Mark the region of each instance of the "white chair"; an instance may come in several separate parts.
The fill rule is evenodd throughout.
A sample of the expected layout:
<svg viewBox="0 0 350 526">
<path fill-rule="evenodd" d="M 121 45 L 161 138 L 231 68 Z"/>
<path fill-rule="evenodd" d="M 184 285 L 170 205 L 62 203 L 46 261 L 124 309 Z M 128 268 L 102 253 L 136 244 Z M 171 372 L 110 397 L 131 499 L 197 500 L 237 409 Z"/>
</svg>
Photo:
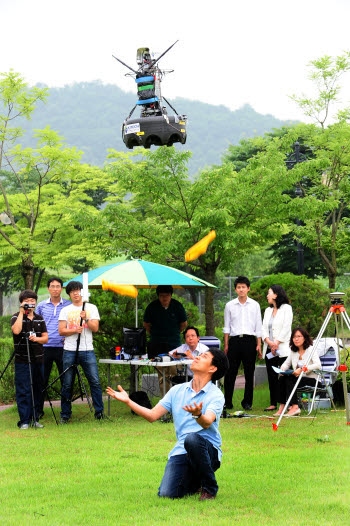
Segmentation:
<svg viewBox="0 0 350 526">
<path fill-rule="evenodd" d="M 313 371 L 318 375 L 317 377 L 315 386 L 304 386 L 297 390 L 299 398 L 304 394 L 310 395 L 308 398 L 308 416 L 312 411 L 315 404 L 315 400 L 316 396 L 327 394 L 333 406 L 334 410 L 336 410 L 334 403 L 332 385 L 335 381 L 338 375 L 337 366 L 337 354 L 333 347 L 330 347 L 325 354 L 319 356 L 321 364 L 321 369 L 315 370 Z"/>
</svg>

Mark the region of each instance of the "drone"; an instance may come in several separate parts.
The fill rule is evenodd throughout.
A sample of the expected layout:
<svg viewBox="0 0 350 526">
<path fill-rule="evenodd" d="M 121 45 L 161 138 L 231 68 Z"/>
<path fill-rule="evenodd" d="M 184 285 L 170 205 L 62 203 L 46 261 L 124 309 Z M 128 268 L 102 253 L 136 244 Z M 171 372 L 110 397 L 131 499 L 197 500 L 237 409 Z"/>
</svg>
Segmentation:
<svg viewBox="0 0 350 526">
<path fill-rule="evenodd" d="M 176 143 L 186 144 L 186 128 L 187 116 L 178 114 L 175 109 L 165 97 L 161 93 L 161 81 L 165 74 L 173 72 L 173 70 L 161 70 L 158 64 L 159 60 L 179 41 L 176 41 L 157 58 L 152 58 L 150 51 L 148 47 L 138 48 L 136 60 L 139 67 L 136 71 L 117 57 L 112 55 L 116 60 L 133 72 L 125 75 L 134 78 L 137 85 L 137 90 L 138 100 L 124 121 L 122 127 L 122 138 L 127 148 L 132 149 L 136 146 L 142 146 L 149 149 L 153 145 L 160 146 L 164 145 L 171 146 Z M 131 118 L 134 111 L 137 106 L 141 109 L 139 118 Z M 163 101 L 174 111 L 175 115 L 168 115 L 166 106 L 163 106 Z"/>
</svg>

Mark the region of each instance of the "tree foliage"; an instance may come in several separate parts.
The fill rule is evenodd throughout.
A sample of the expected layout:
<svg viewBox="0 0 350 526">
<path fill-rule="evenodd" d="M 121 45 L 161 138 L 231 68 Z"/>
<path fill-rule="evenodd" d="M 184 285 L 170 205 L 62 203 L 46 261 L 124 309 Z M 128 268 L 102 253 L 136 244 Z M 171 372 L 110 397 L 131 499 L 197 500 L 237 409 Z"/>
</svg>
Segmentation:
<svg viewBox="0 0 350 526">
<path fill-rule="evenodd" d="M 283 223 L 271 221 L 271 209 L 283 213 L 283 206 L 290 198 L 281 194 L 287 183 L 294 181 L 280 161 L 282 156 L 272 140 L 264 152 L 258 153 L 259 163 L 254 159 L 249 160 L 249 165 L 238 173 L 234 171 L 231 163 L 225 163 L 221 167 L 204 170 L 192 181 L 188 178 L 187 167 L 189 152 L 179 151 L 174 148 L 158 148 L 155 152 L 143 151 L 141 160 L 133 163 L 134 154 L 113 153 L 107 169 L 110 177 L 118 182 L 111 188 L 109 203 L 101 213 L 89 218 L 89 230 L 94 242 L 101 241 L 106 255 L 111 256 L 121 249 L 128 251 L 133 257 L 143 257 L 165 264 L 169 263 L 184 269 L 199 272 L 204 279 L 215 284 L 217 268 L 230 269 L 233 261 L 279 237 L 283 231 Z M 216 230 L 216 240 L 209 246 L 207 253 L 191 263 L 189 267 L 185 267 L 184 252 L 211 230 Z M 205 302 L 206 334 L 214 334 L 213 289 L 207 288 Z"/>
<path fill-rule="evenodd" d="M 0 100 L 2 107 L 0 119 L 0 210 L 3 210 L 7 221 L 0 223 L 0 265 L 6 264 L 6 258 L 11 257 L 12 263 L 21 265 L 25 288 L 34 288 L 34 268 L 39 269 L 38 276 L 39 280 L 46 266 L 56 268 L 73 258 L 72 247 L 76 244 L 89 253 L 89 246 L 84 246 L 81 231 L 72 220 L 72 212 L 83 204 L 86 208 L 91 199 L 86 192 L 97 188 L 100 183 L 100 170 L 80 164 L 81 153 L 74 148 L 67 148 L 59 135 L 48 127 L 33 132 L 37 143 L 36 148 L 25 148 L 13 142 L 25 132 L 15 123 L 22 117 L 30 118 L 38 101 L 44 101 L 47 94 L 45 89 L 29 88 L 17 73 L 2 74 L 3 79 L 0 83 Z"/>
</svg>

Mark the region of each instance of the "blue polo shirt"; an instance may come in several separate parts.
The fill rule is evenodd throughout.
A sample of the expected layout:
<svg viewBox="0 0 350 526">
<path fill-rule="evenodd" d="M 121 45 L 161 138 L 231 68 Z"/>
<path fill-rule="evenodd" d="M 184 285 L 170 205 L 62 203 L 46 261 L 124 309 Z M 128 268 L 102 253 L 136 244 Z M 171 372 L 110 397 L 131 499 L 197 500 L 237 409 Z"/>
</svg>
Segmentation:
<svg viewBox="0 0 350 526">
<path fill-rule="evenodd" d="M 46 347 L 63 347 L 64 337 L 59 335 L 58 330 L 59 314 L 64 306 L 71 305 L 71 301 L 66 299 L 61 298 L 59 304 L 55 306 L 49 297 L 48 299 L 41 302 L 36 306 L 35 312 L 41 315 L 44 319 L 46 324 L 47 330 L 49 336 L 48 343 L 43 345 Z"/>
<path fill-rule="evenodd" d="M 201 436 L 209 441 L 218 451 L 218 458 L 221 462 L 222 452 L 220 448 L 221 444 L 221 436 L 219 432 L 219 423 L 224 403 L 224 395 L 216 385 L 210 381 L 197 393 L 192 388 L 192 381 L 177 385 L 171 388 L 159 403 L 172 414 L 176 432 L 177 442 L 175 446 L 169 454 L 168 458 L 175 455 L 186 454 L 184 446 L 184 440 L 189 433 L 198 432 Z M 203 401 L 202 414 L 209 410 L 216 414 L 216 418 L 208 429 L 203 429 L 192 416 L 192 415 L 182 408 L 187 405 L 198 404 Z"/>
</svg>

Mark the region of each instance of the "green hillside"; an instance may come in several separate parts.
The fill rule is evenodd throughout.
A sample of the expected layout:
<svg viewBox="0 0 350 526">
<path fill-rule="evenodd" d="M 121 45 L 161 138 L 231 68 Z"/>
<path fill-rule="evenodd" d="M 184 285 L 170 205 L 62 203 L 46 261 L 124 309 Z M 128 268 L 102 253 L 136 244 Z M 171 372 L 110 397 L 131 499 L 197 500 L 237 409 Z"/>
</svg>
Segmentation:
<svg viewBox="0 0 350 526">
<path fill-rule="evenodd" d="M 107 149 L 127 150 L 121 138 L 121 126 L 124 119 L 129 113 L 136 101 L 136 94 L 126 93 L 115 85 L 104 85 L 98 81 L 84 83 L 78 83 L 60 88 L 51 88 L 47 103 L 39 105 L 31 121 L 25 124 L 28 131 L 48 125 L 65 137 L 67 144 L 76 147 L 84 152 L 83 161 L 100 166 L 105 162 Z M 237 144 L 240 139 L 262 134 L 287 123 L 269 115 L 262 115 L 254 111 L 251 106 L 247 105 L 233 112 L 223 105 L 216 106 L 180 98 L 170 100 L 177 112 L 188 115 L 188 137 L 185 147 L 194 153 L 189 166 L 191 174 L 208 165 L 219 163 L 222 155 L 229 144 Z M 19 141 L 26 146 L 35 144 L 27 135 Z M 140 111 L 136 109 L 134 115 Z"/>
</svg>

